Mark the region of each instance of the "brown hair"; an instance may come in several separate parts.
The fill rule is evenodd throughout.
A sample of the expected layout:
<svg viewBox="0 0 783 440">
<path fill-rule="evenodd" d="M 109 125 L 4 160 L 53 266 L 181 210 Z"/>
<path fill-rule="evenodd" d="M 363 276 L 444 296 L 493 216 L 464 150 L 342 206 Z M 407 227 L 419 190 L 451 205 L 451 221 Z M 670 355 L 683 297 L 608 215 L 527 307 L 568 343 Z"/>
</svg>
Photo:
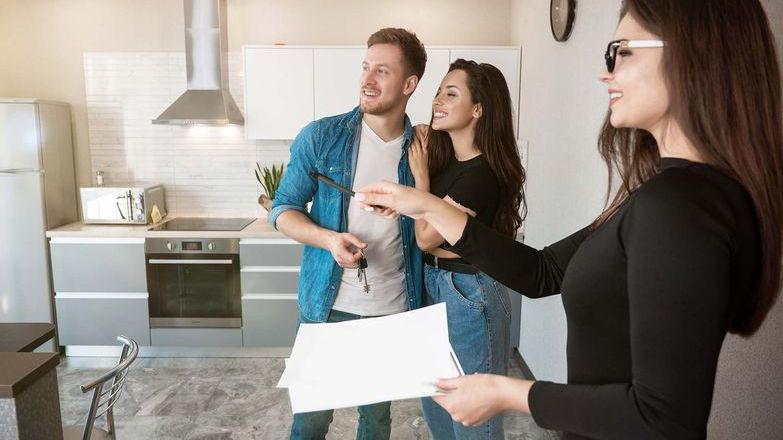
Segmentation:
<svg viewBox="0 0 783 440">
<path fill-rule="evenodd" d="M 427 60 L 427 54 L 423 45 L 417 37 L 416 34 L 405 29 L 397 28 L 384 28 L 375 32 L 368 38 L 367 43 L 368 48 L 376 44 L 392 44 L 398 46 L 401 50 L 406 63 L 407 71 L 408 75 L 415 75 L 420 80 L 424 74 Z"/>
<path fill-rule="evenodd" d="M 781 252 L 783 248 L 783 129 L 781 111 L 781 79 L 774 42 L 765 13 L 758 0 L 703 0 L 696 2 L 677 0 L 624 0 L 620 15 L 632 14 L 645 28 L 665 41 L 662 70 L 668 89 L 671 113 L 705 162 L 738 181 L 750 195 L 758 218 L 762 252 L 758 279 L 753 291 L 738 300 L 729 331 L 749 337 L 759 328 L 778 296 L 781 285 Z M 615 172 L 622 178 L 622 184 L 609 205 L 592 225 L 596 226 L 606 221 L 632 192 L 655 174 L 659 156 L 656 141 L 648 132 L 637 129 L 611 127 L 608 114 L 599 139 L 599 150 L 609 169 L 609 189 Z"/>
<path fill-rule="evenodd" d="M 482 115 L 476 124 L 475 142 L 478 148 L 485 156 L 499 184 L 498 208 L 493 221 L 492 227 L 504 234 L 513 236 L 521 224 L 526 212 L 524 185 L 526 177 L 517 148 L 513 126 L 513 114 L 510 94 L 504 75 L 494 65 L 458 59 L 449 66 L 449 71 L 462 70 L 467 74 L 467 84 L 474 104 L 482 104 Z M 448 163 L 454 154 L 451 139 L 448 132 L 430 129 L 427 140 L 429 171 L 431 176 L 436 176 Z M 520 205 L 523 211 L 520 215 Z"/>
</svg>

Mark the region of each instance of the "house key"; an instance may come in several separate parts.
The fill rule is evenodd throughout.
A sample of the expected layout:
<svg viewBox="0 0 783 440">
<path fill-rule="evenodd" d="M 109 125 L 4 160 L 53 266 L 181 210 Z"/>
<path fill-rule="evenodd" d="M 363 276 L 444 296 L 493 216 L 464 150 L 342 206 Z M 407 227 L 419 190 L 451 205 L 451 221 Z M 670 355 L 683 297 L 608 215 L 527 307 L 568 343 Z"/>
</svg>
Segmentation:
<svg viewBox="0 0 783 440">
<path fill-rule="evenodd" d="M 368 265 L 366 258 L 362 251 L 362 255 L 360 258 L 358 263 L 359 265 L 357 272 L 358 280 L 364 284 L 363 289 L 365 293 L 369 294 L 370 288 L 368 282 L 366 273 L 366 269 Z"/>
</svg>

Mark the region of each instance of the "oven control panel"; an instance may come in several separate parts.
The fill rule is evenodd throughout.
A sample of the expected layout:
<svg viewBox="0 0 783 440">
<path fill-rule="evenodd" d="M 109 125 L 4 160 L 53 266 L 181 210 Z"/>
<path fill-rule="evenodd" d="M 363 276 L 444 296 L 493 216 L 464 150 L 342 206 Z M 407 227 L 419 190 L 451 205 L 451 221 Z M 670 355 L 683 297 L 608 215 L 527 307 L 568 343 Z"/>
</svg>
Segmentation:
<svg viewBox="0 0 783 440">
<path fill-rule="evenodd" d="M 204 239 L 194 238 L 162 238 L 147 238 L 145 241 L 145 254 L 165 254 L 170 253 L 185 254 L 189 253 L 206 254 L 239 254 L 239 239 L 213 238 Z"/>
</svg>

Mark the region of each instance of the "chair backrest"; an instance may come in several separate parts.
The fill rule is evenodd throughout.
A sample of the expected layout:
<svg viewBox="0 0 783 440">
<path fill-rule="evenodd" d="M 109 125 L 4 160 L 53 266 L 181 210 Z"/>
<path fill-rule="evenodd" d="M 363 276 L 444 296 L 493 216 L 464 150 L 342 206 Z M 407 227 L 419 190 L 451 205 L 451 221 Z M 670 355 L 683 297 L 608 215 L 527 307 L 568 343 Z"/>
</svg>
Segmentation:
<svg viewBox="0 0 783 440">
<path fill-rule="evenodd" d="M 96 420 L 105 414 L 107 430 L 111 438 L 115 438 L 114 428 L 113 407 L 119 398 L 123 389 L 129 368 L 138 355 L 139 347 L 135 341 L 128 337 L 121 335 L 116 338 L 123 344 L 119 362 L 115 367 L 98 378 L 86 384 L 80 386 L 82 393 L 93 391 L 92 400 L 83 434 L 83 440 L 89 440 Z"/>
</svg>

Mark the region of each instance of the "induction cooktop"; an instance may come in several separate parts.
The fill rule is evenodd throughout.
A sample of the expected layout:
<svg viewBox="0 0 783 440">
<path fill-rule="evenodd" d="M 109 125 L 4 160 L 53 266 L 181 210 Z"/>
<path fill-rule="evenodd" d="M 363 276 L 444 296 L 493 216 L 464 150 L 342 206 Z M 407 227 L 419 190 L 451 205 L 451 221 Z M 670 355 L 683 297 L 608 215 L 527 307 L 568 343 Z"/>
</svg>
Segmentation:
<svg viewBox="0 0 783 440">
<path fill-rule="evenodd" d="M 169 221 L 153 227 L 148 230 L 153 231 L 239 231 L 248 225 L 253 222 L 254 218 L 218 218 L 178 217 Z"/>
</svg>

